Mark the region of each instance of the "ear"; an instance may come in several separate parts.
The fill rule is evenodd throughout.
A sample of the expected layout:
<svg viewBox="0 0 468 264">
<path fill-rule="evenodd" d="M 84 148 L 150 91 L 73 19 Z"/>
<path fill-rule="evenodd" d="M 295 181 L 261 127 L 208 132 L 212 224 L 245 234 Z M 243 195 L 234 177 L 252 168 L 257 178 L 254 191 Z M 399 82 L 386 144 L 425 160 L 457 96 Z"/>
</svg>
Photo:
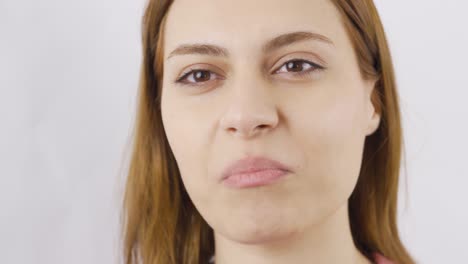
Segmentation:
<svg viewBox="0 0 468 264">
<path fill-rule="evenodd" d="M 369 81 L 367 84 L 366 108 L 366 124 L 367 126 L 365 132 L 366 136 L 372 135 L 378 128 L 380 123 L 381 117 L 380 106 L 380 102 L 377 91 L 375 88 L 376 84 L 376 81 Z"/>
</svg>

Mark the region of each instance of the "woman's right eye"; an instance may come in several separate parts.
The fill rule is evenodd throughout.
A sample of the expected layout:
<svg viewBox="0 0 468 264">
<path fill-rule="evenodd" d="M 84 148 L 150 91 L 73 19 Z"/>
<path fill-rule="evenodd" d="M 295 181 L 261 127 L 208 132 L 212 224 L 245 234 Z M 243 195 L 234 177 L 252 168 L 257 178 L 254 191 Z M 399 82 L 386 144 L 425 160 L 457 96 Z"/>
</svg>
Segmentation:
<svg viewBox="0 0 468 264">
<path fill-rule="evenodd" d="M 213 80 L 214 79 L 210 77 L 217 75 L 217 74 L 211 71 L 203 69 L 192 69 L 181 77 L 176 80 L 176 83 L 180 83 L 184 85 L 199 85 L 211 80 Z"/>
</svg>

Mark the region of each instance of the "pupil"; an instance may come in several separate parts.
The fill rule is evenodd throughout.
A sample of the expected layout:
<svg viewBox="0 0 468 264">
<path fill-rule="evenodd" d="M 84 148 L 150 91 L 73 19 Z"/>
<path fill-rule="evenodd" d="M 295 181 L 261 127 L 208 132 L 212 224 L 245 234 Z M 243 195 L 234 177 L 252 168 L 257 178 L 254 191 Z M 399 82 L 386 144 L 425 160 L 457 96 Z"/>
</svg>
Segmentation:
<svg viewBox="0 0 468 264">
<path fill-rule="evenodd" d="M 293 62 L 289 62 L 287 65 L 287 68 L 290 69 L 291 69 L 299 71 L 303 70 L 302 69 L 302 64 L 300 62 L 294 61 Z M 298 67 L 295 67 L 296 66 Z"/>
<path fill-rule="evenodd" d="M 207 76 L 209 76 L 209 73 L 206 71 L 197 71 L 195 75 L 195 79 L 198 80 L 203 81 L 207 79 Z M 208 78 L 209 80 L 209 77 Z"/>
</svg>

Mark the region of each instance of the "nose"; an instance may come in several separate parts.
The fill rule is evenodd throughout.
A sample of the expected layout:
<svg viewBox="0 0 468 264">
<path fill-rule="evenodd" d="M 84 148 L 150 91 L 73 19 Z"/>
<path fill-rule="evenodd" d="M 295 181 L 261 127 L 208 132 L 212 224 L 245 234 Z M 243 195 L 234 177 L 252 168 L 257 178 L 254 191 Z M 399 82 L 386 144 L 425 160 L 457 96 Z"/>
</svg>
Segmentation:
<svg viewBox="0 0 468 264">
<path fill-rule="evenodd" d="M 276 107 L 273 98 L 266 87 L 244 87 L 241 89 L 234 89 L 227 108 L 220 121 L 220 125 L 223 130 L 232 135 L 240 138 L 249 139 L 268 132 L 276 127 L 279 119 Z"/>
</svg>

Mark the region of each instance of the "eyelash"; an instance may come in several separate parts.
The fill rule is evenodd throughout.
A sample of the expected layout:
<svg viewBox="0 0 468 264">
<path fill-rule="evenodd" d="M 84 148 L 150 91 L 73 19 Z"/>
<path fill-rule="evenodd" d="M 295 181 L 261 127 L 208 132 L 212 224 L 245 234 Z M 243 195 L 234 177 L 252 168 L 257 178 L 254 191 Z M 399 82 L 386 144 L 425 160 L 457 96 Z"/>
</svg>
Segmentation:
<svg viewBox="0 0 468 264">
<path fill-rule="evenodd" d="M 281 69 L 286 65 L 291 62 L 305 63 L 311 65 L 309 69 L 305 71 L 297 72 L 291 72 L 293 75 L 301 77 L 305 76 L 309 76 L 320 71 L 325 70 L 325 67 L 319 65 L 310 61 L 302 59 L 292 59 L 288 61 L 287 61 L 278 68 L 275 72 L 279 71 Z M 197 86 L 203 85 L 203 84 L 207 82 L 208 81 L 196 83 L 189 83 L 182 81 L 185 79 L 190 75 L 196 72 L 208 72 L 211 74 L 210 75 L 214 73 L 212 71 L 200 68 L 201 69 L 192 69 L 183 75 L 175 81 L 175 83 L 184 85 Z"/>
</svg>

